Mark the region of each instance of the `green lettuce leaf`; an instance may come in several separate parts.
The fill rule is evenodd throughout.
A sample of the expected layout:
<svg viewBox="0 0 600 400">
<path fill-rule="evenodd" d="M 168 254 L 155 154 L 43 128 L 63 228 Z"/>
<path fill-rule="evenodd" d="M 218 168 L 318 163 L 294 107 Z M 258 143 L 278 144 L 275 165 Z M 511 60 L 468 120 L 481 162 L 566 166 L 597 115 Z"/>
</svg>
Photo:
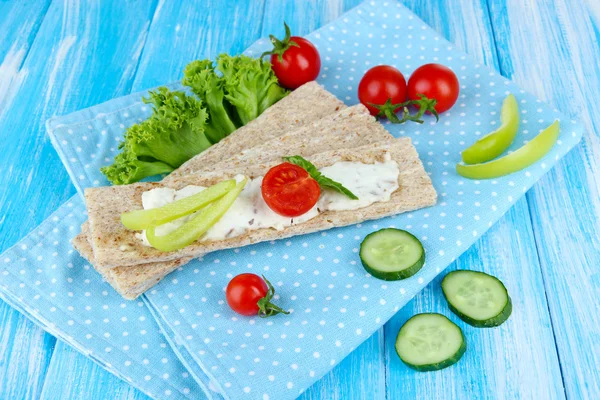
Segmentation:
<svg viewBox="0 0 600 400">
<path fill-rule="evenodd" d="M 217 60 L 217 69 L 210 60 L 197 60 L 192 62 L 185 68 L 183 82 L 194 94 L 189 94 L 183 91 L 172 91 L 164 87 L 150 92 L 144 102 L 152 105 L 153 112 L 150 118 L 127 129 L 124 135 L 124 139 L 120 146 L 121 153 L 116 156 L 112 165 L 100 169 L 113 184 L 126 184 L 135 182 L 149 176 L 171 172 L 185 162 L 257 117 L 269 107 L 289 93 L 280 86 L 268 62 L 244 56 L 220 55 Z"/>
<path fill-rule="evenodd" d="M 100 169 L 113 184 L 125 184 L 134 182 L 149 176 L 170 172 L 194 156 L 213 145 L 204 132 L 208 115 L 200 100 L 181 91 L 171 91 L 163 86 L 155 91 L 149 92 L 149 97 L 143 99 L 145 103 L 152 104 L 153 108 L 153 115 L 146 120 L 127 129 L 120 145 L 121 153 L 116 156 L 113 165 Z"/>
<path fill-rule="evenodd" d="M 236 109 L 240 122 L 244 125 L 257 117 L 269 107 L 287 95 L 287 91 L 279 85 L 270 63 L 257 58 L 253 58 L 242 55 L 238 56 L 230 56 L 222 53 L 217 60 L 217 70 L 221 72 L 224 80 L 225 97 Z"/>
<path fill-rule="evenodd" d="M 216 74 L 212 61 L 208 60 L 196 60 L 187 65 L 184 71 L 184 77 L 182 83 L 190 88 L 193 93 L 198 96 L 207 109 L 209 115 L 206 126 L 206 131 L 207 135 L 212 142 L 216 143 L 238 128 L 241 124 L 234 122 L 235 116 L 235 112 L 232 108 L 231 104 L 225 99 L 224 84 L 224 79 Z"/>
</svg>

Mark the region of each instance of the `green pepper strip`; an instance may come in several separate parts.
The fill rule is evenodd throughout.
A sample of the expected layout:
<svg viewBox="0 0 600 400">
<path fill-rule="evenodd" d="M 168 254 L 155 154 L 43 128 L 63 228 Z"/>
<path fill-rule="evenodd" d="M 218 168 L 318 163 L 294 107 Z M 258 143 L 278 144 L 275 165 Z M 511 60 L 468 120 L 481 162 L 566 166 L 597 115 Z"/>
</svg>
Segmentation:
<svg viewBox="0 0 600 400">
<path fill-rule="evenodd" d="M 171 203 L 161 207 L 147 210 L 137 210 L 125 213 L 121 215 L 121 221 L 126 228 L 133 230 L 140 230 L 147 229 L 151 227 L 161 225 L 192 213 L 204 207 L 208 204 L 222 197 L 236 187 L 235 180 L 227 180 L 212 186 L 196 194 Z"/>
<path fill-rule="evenodd" d="M 505 151 L 512 143 L 518 131 L 519 123 L 519 113 L 518 104 L 513 94 L 511 94 L 505 98 L 502 105 L 500 119 L 502 124 L 498 129 L 475 142 L 474 144 L 462 152 L 462 159 L 465 164 L 472 164 L 483 163 L 491 160 L 497 157 Z"/>
<path fill-rule="evenodd" d="M 155 236 L 155 227 L 151 227 L 146 230 L 146 236 L 150 244 L 155 248 L 161 251 L 168 252 L 181 249 L 189 245 L 195 241 L 217 222 L 224 215 L 234 202 L 246 185 L 247 179 L 245 178 L 242 182 L 238 183 L 233 190 L 230 191 L 220 199 L 210 204 L 182 226 L 166 235 L 160 236 Z"/>
<path fill-rule="evenodd" d="M 560 131 L 559 121 L 557 120 L 526 144 L 514 152 L 493 161 L 487 163 L 468 165 L 457 164 L 456 169 L 457 173 L 464 177 L 472 179 L 485 179 L 496 178 L 516 172 L 525 168 L 533 164 L 543 158 L 552 148 L 558 139 Z"/>
</svg>

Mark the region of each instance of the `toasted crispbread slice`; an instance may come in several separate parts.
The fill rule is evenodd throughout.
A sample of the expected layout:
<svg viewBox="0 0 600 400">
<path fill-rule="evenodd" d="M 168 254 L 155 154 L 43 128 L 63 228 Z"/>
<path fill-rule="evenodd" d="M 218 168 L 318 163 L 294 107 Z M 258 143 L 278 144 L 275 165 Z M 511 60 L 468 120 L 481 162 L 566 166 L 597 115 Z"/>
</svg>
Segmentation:
<svg viewBox="0 0 600 400">
<path fill-rule="evenodd" d="M 242 151 L 253 147 L 266 141 L 284 134 L 289 131 L 320 119 L 327 115 L 334 113 L 346 107 L 341 101 L 314 81 L 301 86 L 266 110 L 258 117 L 219 142 L 188 161 L 167 176 L 163 181 L 167 182 L 173 179 L 203 170 L 208 165 L 214 164 Z"/>
<path fill-rule="evenodd" d="M 314 130 L 320 130 L 317 121 L 345 109 L 345 104 L 314 81 L 311 81 L 303 85 L 275 104 L 270 107 L 257 118 L 214 145 L 186 162 L 162 180 L 166 182 L 177 177 L 213 169 L 218 164 L 222 165 L 224 161 L 255 146 L 262 146 L 270 140 L 282 136 L 306 126 L 312 126 Z M 357 115 L 368 116 L 368 111 L 363 106 L 354 106 L 352 112 L 338 116 L 335 120 L 339 122 L 344 117 L 351 117 Z M 77 236 L 77 242 L 82 243 L 85 238 Z"/>
<path fill-rule="evenodd" d="M 387 153 L 398 163 L 400 170 L 398 181 L 400 187 L 392 195 L 390 201 L 376 203 L 361 209 L 349 211 L 327 211 L 304 223 L 288 227 L 281 231 L 270 229 L 260 229 L 246 232 L 239 236 L 218 241 L 197 241 L 181 250 L 166 253 L 143 245 L 141 241 L 134 236 L 136 232 L 128 230 L 121 224 L 120 217 L 122 213 L 142 208 L 141 195 L 145 191 L 160 187 L 180 189 L 188 185 L 209 186 L 241 174 L 251 177 L 261 176 L 281 161 L 275 161 L 247 166 L 233 167 L 225 171 L 219 171 L 203 174 L 186 176 L 171 180 L 167 183 L 139 183 L 123 186 L 86 189 L 85 194 L 90 224 L 91 238 L 96 265 L 105 268 L 176 260 L 185 257 L 195 257 L 209 252 L 313 232 L 379 218 L 432 205 L 436 202 L 437 195 L 409 138 L 401 138 L 389 143 L 371 145 L 353 149 L 343 149 L 317 154 L 309 158 L 319 169 L 339 161 L 356 161 L 366 163 L 383 162 Z"/>
<path fill-rule="evenodd" d="M 299 128 L 282 136 L 272 139 L 250 149 L 245 150 L 222 161 L 217 163 L 205 165 L 202 173 L 225 170 L 246 166 L 265 163 L 271 161 L 280 160 L 283 155 L 295 155 L 308 156 L 318 153 L 343 148 L 351 148 L 385 142 L 390 142 L 394 140 L 393 136 L 386 131 L 381 124 L 377 123 L 363 105 L 356 105 L 327 116 L 304 127 Z M 162 183 L 169 182 L 163 179 Z"/>
<path fill-rule="evenodd" d="M 215 171 L 220 171 L 277 160 L 281 161 L 281 157 L 288 155 L 300 155 L 304 157 L 323 152 L 341 149 L 349 149 L 378 143 L 394 141 L 394 137 L 370 115 L 366 107 L 360 104 L 345 109 L 283 135 L 272 139 L 245 150 L 217 163 L 204 165 L 203 170 L 196 172 L 202 174 Z M 170 180 L 161 182 L 166 183 L 181 178 L 174 178 Z"/>
<path fill-rule="evenodd" d="M 394 140 L 392 136 L 368 114 L 368 110 L 363 105 L 357 105 L 340 111 L 334 115 L 326 116 L 321 121 L 313 123 L 304 128 L 300 128 L 278 138 L 273 139 L 251 149 L 246 150 L 232 157 L 232 162 L 223 161 L 212 166 L 206 166 L 210 170 L 228 169 L 228 164 L 243 165 L 250 165 L 277 159 L 284 155 L 291 154 L 298 154 L 306 156 L 319 152 L 339 148 L 350 148 L 363 145 Z M 82 254 L 123 297 L 130 299 L 136 298 L 159 281 L 165 276 L 188 261 L 172 261 L 142 264 L 134 267 L 129 266 L 123 267 L 106 268 L 96 267 L 93 252 L 86 236 L 88 231 L 87 221 L 82 227 L 82 233 L 73 241 Z"/>
</svg>

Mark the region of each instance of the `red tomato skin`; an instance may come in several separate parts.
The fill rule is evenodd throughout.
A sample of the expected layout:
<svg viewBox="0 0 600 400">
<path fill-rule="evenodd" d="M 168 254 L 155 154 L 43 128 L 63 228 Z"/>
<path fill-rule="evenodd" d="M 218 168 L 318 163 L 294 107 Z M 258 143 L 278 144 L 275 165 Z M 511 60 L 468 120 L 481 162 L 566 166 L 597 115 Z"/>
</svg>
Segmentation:
<svg viewBox="0 0 600 400">
<path fill-rule="evenodd" d="M 442 113 L 450 109 L 457 101 L 460 91 L 460 85 L 458 79 L 453 71 L 447 67 L 439 64 L 425 64 L 415 70 L 408 80 L 408 96 L 409 100 L 418 100 L 421 93 L 431 99 L 436 99 L 437 103 L 434 108 L 438 113 Z"/>
<path fill-rule="evenodd" d="M 282 55 L 283 61 L 280 62 L 278 54 L 272 54 L 270 59 L 273 70 L 278 79 L 281 86 L 293 90 L 306 83 L 314 80 L 318 77 L 321 66 L 321 60 L 317 49 L 311 42 L 301 37 L 293 36 L 289 39 L 299 45 L 297 46 L 291 46 Z"/>
<path fill-rule="evenodd" d="M 287 217 L 297 217 L 309 211 L 318 201 L 320 194 L 320 188 L 318 182 L 309 175 L 307 171 L 297 165 L 285 162 L 270 169 L 264 177 L 262 182 L 261 189 L 262 195 L 265 202 L 273 211 L 280 215 Z"/>
<path fill-rule="evenodd" d="M 391 66 L 385 65 L 381 65 L 372 68 L 365 73 L 358 86 L 358 96 L 359 100 L 369 111 L 374 116 L 380 113 L 378 109 L 369 104 L 383 105 L 390 97 L 393 104 L 403 103 L 406 99 L 406 90 L 407 86 L 405 77 L 399 70 Z"/>
<path fill-rule="evenodd" d="M 251 273 L 244 273 L 234 277 L 229 283 L 226 289 L 226 300 L 231 309 L 237 313 L 246 316 L 250 316 L 257 315 L 259 310 L 257 303 L 261 298 L 265 297 L 268 291 L 268 287 L 264 280 L 259 276 Z"/>
</svg>

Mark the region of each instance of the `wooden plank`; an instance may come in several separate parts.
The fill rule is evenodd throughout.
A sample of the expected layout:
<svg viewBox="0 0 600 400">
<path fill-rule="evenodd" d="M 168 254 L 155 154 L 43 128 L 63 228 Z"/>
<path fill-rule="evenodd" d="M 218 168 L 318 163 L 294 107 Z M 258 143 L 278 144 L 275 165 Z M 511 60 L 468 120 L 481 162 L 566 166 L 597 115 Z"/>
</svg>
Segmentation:
<svg viewBox="0 0 600 400">
<path fill-rule="evenodd" d="M 447 271 L 458 268 L 484 271 L 499 277 L 507 286 L 514 302 L 514 312 L 508 322 L 496 329 L 475 329 L 463 323 L 449 311 L 440 288 L 441 275 L 434 281 L 385 326 L 386 353 L 388 362 L 387 380 L 388 398 L 492 398 L 496 399 L 531 398 L 563 398 L 564 394 L 545 297 L 542 277 L 535 249 L 526 200 L 521 200 L 485 235 L 455 263 Z M 409 318 L 419 312 L 439 312 L 448 316 L 462 328 L 466 336 L 468 351 L 456 366 L 434 373 L 417 373 L 406 367 L 395 354 L 394 343 L 399 328 Z M 497 67 L 497 59 L 485 1 L 455 3 L 440 1 L 405 1 L 406 5 L 451 41 L 478 60 Z"/>
<path fill-rule="evenodd" d="M 5 303 L 0 301 L 0 352 L 2 360 L 0 364 L 0 391 L 6 398 L 23 399 L 35 399 L 39 396 L 55 341 L 53 337 L 47 334 Z M 0 30 L 2 38 L 0 42 L 0 115 L 10 102 L 28 71 L 21 68 L 49 5 L 51 0 L 34 2 L 28 1 L 10 1 L 0 2 Z"/>
<path fill-rule="evenodd" d="M 45 20 L 23 66 L 29 72 L 25 77 L 18 92 L 7 110 L 0 117 L 0 137 L 3 147 L 0 169 L 0 206 L 8 211 L 2 218 L 0 228 L 0 250 L 9 246 L 27 233 L 75 192 L 65 170 L 46 136 L 44 125 L 46 119 L 53 115 L 66 113 L 119 96 L 128 92 L 146 36 L 150 18 L 153 8 L 151 4 L 134 3 L 127 7 L 73 3 L 55 2 L 49 9 Z M 102 19 L 103 23 L 93 23 L 95 17 Z"/>
<path fill-rule="evenodd" d="M 183 67 L 196 58 L 213 57 L 222 52 L 238 53 L 258 39 L 258 24 L 254 23 L 262 18 L 263 6 L 261 2 L 248 3 L 244 1 L 229 2 L 227 8 L 208 3 L 188 1 L 184 2 L 158 2 L 143 50 L 139 48 L 141 55 L 135 77 L 131 82 L 127 91 L 137 91 L 175 81 L 181 78 Z M 141 399 L 147 397 L 64 344 L 58 344 L 48 374 L 48 380 L 44 387 L 44 398 L 90 398 Z M 73 385 L 60 386 L 60 382 L 75 382 Z M 119 80 L 117 74 L 110 79 Z M 114 2 L 114 6 L 118 8 L 118 2 Z"/>
<path fill-rule="evenodd" d="M 123 400 L 149 400 L 150 398 L 105 370 L 85 357 L 68 345 L 57 341 L 55 353 L 61 357 L 53 357 L 53 361 L 48 370 L 47 378 L 39 399 L 100 399 Z M 65 377 L 78 378 L 68 381 L 58 379 Z"/>
<path fill-rule="evenodd" d="M 273 34 L 279 38 L 283 38 L 284 34 L 284 29 L 283 25 L 284 21 L 290 26 L 293 35 L 302 36 L 310 33 L 338 17 L 345 12 L 356 6 L 362 2 L 361 0 L 332 0 L 328 1 L 324 0 L 309 2 L 298 0 L 288 0 L 284 1 L 272 0 L 267 0 L 266 7 L 266 11 L 262 22 L 261 37 L 268 38 L 269 34 Z"/>
<path fill-rule="evenodd" d="M 21 1 L 14 0 L 0 2 L 0 35 L 2 39 L 0 43 L 0 114 L 13 97 L 28 70 L 21 70 L 22 65 L 39 28 L 42 20 L 50 4 L 50 0 L 36 1 Z"/>
<path fill-rule="evenodd" d="M 0 309 L 0 318 L 2 329 L 0 333 L 0 391 L 2 398 L 11 399 L 39 399 L 48 366 L 56 339 L 33 324 L 18 312 L 2 302 Z"/>
<path fill-rule="evenodd" d="M 19 46 L 23 47 L 39 23 L 39 30 L 17 75 L 17 83 L 11 83 L 11 99 L 0 116 L 0 139 L 2 146 L 0 157 L 0 207 L 3 211 L 0 221 L 0 251 L 10 246 L 36 226 L 75 192 L 60 161 L 46 136 L 44 122 L 52 115 L 68 113 L 128 93 L 154 9 L 150 2 L 133 2 L 124 7 L 119 3 L 64 2 L 56 1 L 51 4 L 42 23 L 40 16 L 22 24 L 30 26 L 30 31 L 15 29 Z M 7 351 L 3 351 L 0 366 L 0 397 L 18 399 L 25 398 L 38 399 L 54 342 L 53 338 L 13 311 L 10 318 L 6 316 L 9 309 L 4 303 L 0 309 L 4 322 L 0 340 Z M 15 10 L 16 3 L 32 10 L 18 11 L 25 15 L 42 6 L 44 2 L 2 2 L 0 12 L 9 7 Z M 110 392 L 128 388 L 127 384 L 120 382 L 104 389 Z M 64 380 L 53 375 L 48 378 L 62 384 L 81 380 L 80 374 L 76 379 Z M 54 353 L 49 370 L 54 370 L 53 365 L 61 362 L 59 353 Z M 18 20 L 10 23 L 19 25 Z"/>
<path fill-rule="evenodd" d="M 505 43 L 500 56 L 502 69 L 525 88 L 582 121 L 587 129 L 581 145 L 572 152 L 527 194 L 552 320 L 567 396 L 574 399 L 597 398 L 600 391 L 600 300 L 600 274 L 597 269 L 600 264 L 600 168 L 600 112 L 595 106 L 600 100 L 600 50 L 597 45 L 600 38 L 600 4 L 595 1 L 575 2 L 560 0 L 550 3 L 536 0 L 527 2 L 492 0 L 490 6 L 496 41 Z"/>
<path fill-rule="evenodd" d="M 183 69 L 191 60 L 209 58 L 213 59 L 220 53 L 238 54 L 259 38 L 260 24 L 264 10 L 264 1 L 231 0 L 224 4 L 218 1 L 200 2 L 188 0 L 180 2 L 159 2 L 153 22 L 133 86 L 133 92 L 180 80 L 183 75 Z"/>
</svg>

